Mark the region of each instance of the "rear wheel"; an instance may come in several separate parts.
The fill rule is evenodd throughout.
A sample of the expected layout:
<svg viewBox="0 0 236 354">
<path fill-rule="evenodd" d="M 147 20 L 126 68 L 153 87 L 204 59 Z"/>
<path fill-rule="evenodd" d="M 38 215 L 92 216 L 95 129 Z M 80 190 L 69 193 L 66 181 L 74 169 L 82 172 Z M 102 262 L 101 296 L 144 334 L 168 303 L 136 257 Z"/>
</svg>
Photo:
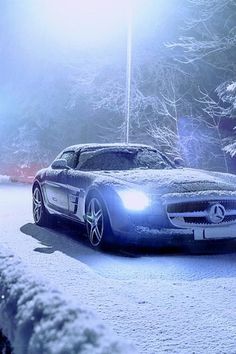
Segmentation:
<svg viewBox="0 0 236 354">
<path fill-rule="evenodd" d="M 86 215 L 86 224 L 87 234 L 90 242 L 92 246 L 96 248 L 100 247 L 103 248 L 107 246 L 111 242 L 112 236 L 112 231 L 109 219 L 105 205 L 101 198 L 94 194 L 89 200 L 87 204 Z"/>
<path fill-rule="evenodd" d="M 49 227 L 54 225 L 55 221 L 53 216 L 49 214 L 47 210 L 45 208 L 43 200 L 42 193 L 39 186 L 36 186 L 33 190 L 33 216 L 35 224 L 41 226 Z"/>
</svg>

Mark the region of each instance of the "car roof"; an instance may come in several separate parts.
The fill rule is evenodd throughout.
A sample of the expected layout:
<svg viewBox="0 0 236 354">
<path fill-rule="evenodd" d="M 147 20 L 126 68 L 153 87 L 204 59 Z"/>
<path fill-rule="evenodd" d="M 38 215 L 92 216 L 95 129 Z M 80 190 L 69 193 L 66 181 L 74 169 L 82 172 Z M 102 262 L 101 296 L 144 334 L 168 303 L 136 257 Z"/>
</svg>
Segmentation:
<svg viewBox="0 0 236 354">
<path fill-rule="evenodd" d="M 157 150 L 153 147 L 148 145 L 140 144 L 128 144 L 122 143 L 124 144 L 119 143 L 99 144 L 93 143 L 89 143 L 91 144 L 79 144 L 68 147 L 65 150 L 64 148 L 64 152 L 67 151 L 76 151 L 74 152 L 83 151 L 96 150 L 110 148 L 126 149 L 129 148 L 146 148 L 153 149 Z"/>
</svg>

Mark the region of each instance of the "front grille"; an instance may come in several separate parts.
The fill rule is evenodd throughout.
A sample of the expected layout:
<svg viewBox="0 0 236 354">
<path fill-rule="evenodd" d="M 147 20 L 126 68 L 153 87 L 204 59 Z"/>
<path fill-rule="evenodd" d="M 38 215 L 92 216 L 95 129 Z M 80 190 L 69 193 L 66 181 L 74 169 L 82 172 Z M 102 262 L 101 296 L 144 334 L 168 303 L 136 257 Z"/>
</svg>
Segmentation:
<svg viewBox="0 0 236 354">
<path fill-rule="evenodd" d="M 206 224 L 208 223 L 205 217 L 185 217 L 183 218 L 185 223 L 198 224 Z"/>
<path fill-rule="evenodd" d="M 175 203 L 171 203 L 167 205 L 167 214 L 171 222 L 174 226 L 183 227 L 189 227 L 193 226 L 197 227 L 212 226 L 221 225 L 225 225 L 236 221 L 236 200 L 223 199 L 225 200 L 206 200 L 186 202 Z M 223 206 L 225 213 L 223 220 L 219 222 L 215 223 L 210 220 L 209 216 L 209 212 L 210 208 L 217 204 Z"/>
</svg>

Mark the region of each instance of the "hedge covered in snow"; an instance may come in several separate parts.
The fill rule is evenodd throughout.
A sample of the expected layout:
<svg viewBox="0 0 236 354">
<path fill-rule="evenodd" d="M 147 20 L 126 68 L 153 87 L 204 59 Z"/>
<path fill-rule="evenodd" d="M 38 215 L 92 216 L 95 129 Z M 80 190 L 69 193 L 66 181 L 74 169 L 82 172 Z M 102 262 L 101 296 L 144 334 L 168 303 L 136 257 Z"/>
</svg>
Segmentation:
<svg viewBox="0 0 236 354">
<path fill-rule="evenodd" d="M 135 353 L 134 348 L 129 344 L 118 339 L 110 330 L 106 328 L 96 316 L 88 310 L 81 307 L 70 299 L 66 298 L 61 292 L 55 289 L 48 283 L 32 274 L 21 261 L 17 258 L 7 249 L 0 247 L 0 329 L 4 335 L 8 338 L 15 354 L 48 354 L 64 354 L 68 353 L 97 354 L 106 354 Z"/>
</svg>

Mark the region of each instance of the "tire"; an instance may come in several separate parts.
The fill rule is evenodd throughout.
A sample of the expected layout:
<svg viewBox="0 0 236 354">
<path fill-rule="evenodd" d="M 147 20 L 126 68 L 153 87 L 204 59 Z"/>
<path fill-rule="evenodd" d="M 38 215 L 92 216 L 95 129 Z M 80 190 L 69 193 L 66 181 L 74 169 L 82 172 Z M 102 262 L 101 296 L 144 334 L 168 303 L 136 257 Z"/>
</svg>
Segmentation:
<svg viewBox="0 0 236 354">
<path fill-rule="evenodd" d="M 91 245 L 95 248 L 99 248 L 104 249 L 108 247 L 111 243 L 113 239 L 113 234 L 110 223 L 107 211 L 104 203 L 100 196 L 93 194 L 89 199 L 87 203 L 86 212 L 86 227 L 87 235 L 89 239 Z"/>
<path fill-rule="evenodd" d="M 54 226 L 55 222 L 55 220 L 53 216 L 49 214 L 44 205 L 42 194 L 40 187 L 37 184 L 33 189 L 33 218 L 36 225 L 46 227 L 50 227 Z"/>
</svg>

